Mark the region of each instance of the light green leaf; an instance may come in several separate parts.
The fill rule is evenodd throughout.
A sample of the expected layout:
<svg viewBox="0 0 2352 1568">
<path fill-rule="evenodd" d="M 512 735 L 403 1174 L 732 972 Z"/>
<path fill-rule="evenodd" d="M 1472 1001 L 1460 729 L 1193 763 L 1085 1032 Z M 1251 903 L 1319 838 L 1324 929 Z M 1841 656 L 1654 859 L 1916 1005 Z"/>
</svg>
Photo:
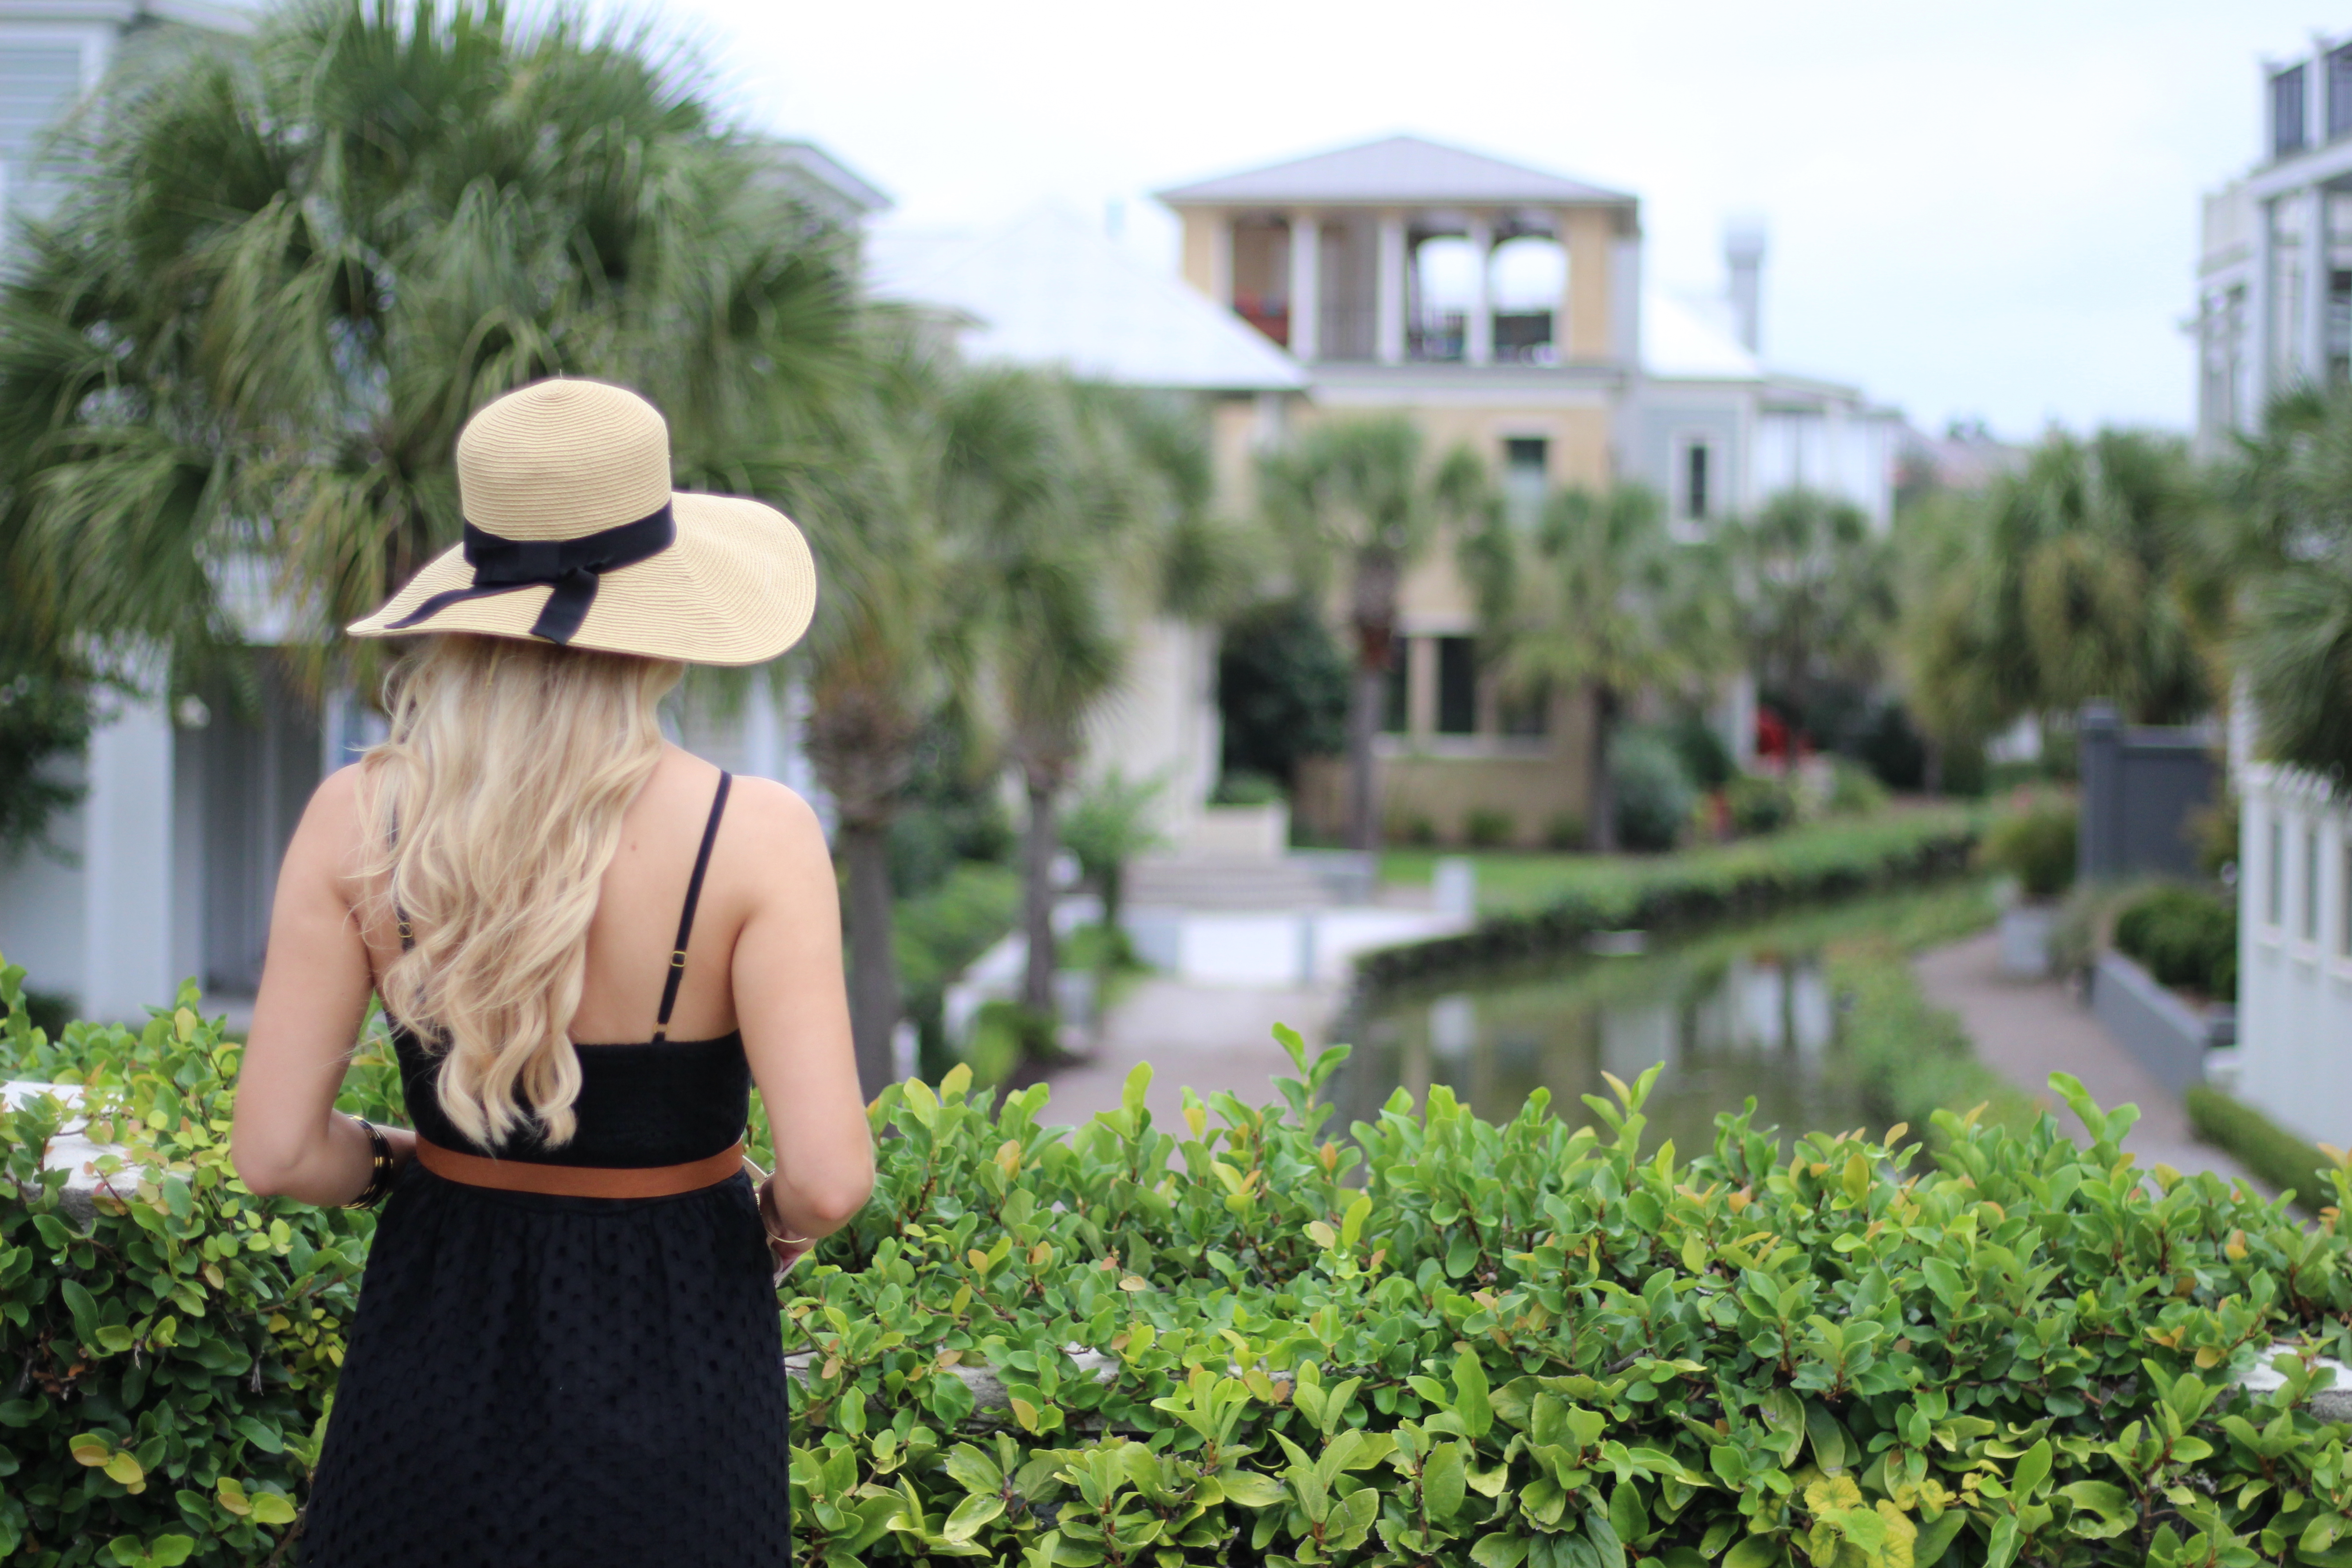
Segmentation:
<svg viewBox="0 0 2352 1568">
<path fill-rule="evenodd" d="M 1002 1496 L 974 1493 L 964 1498 L 950 1513 L 941 1532 L 944 1539 L 951 1544 L 961 1545 L 970 1543 L 984 1525 L 997 1518 L 1003 1512 L 1004 1503 Z"/>
</svg>

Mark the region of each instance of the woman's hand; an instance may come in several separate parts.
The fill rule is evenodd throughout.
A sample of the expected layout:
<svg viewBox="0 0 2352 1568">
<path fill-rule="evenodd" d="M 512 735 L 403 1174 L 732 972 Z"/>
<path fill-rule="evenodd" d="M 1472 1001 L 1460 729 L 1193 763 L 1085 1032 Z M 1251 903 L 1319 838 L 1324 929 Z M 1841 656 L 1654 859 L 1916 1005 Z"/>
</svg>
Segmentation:
<svg viewBox="0 0 2352 1568">
<path fill-rule="evenodd" d="M 775 1205 L 773 1177 L 770 1176 L 761 1182 L 758 1188 L 759 1206 L 769 1249 L 775 1264 L 774 1279 L 779 1285 L 794 1265 L 813 1249 L 815 1239 L 793 1235 L 785 1226 Z"/>
</svg>

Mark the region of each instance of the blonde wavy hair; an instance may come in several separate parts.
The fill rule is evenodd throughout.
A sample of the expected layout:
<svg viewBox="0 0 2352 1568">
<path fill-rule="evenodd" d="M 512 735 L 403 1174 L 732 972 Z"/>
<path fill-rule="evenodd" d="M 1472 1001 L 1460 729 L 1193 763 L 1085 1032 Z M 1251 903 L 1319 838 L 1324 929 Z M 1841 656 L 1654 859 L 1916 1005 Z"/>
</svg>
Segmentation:
<svg viewBox="0 0 2352 1568">
<path fill-rule="evenodd" d="M 583 995 L 587 936 L 604 873 L 618 849 L 624 811 L 657 765 L 663 746 L 656 706 L 683 673 L 679 664 L 502 638 L 442 633 L 394 672 L 390 684 L 391 737 L 362 758 L 360 793 L 371 851 L 362 869 L 374 918 L 405 917 L 415 941 L 384 972 L 379 988 L 388 1013 L 442 1052 L 436 1090 L 444 1113 L 470 1140 L 489 1148 L 532 1124 L 544 1145 L 562 1145 L 573 1136 L 581 1071 L 567 1028 Z"/>
</svg>

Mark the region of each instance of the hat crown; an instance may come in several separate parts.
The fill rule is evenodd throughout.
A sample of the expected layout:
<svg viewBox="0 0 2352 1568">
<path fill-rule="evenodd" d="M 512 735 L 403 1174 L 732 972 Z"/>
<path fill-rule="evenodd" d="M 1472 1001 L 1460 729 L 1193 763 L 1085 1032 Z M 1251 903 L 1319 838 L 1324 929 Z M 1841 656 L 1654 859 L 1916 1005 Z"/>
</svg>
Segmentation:
<svg viewBox="0 0 2352 1568">
<path fill-rule="evenodd" d="M 460 506 L 465 518 L 478 528 L 505 538 L 547 540 L 579 538 L 649 516 L 669 504 L 672 489 L 667 423 L 648 402 L 625 388 L 590 380 L 562 378 L 541 381 L 504 394 L 476 412 L 460 433 L 456 452 Z"/>
</svg>

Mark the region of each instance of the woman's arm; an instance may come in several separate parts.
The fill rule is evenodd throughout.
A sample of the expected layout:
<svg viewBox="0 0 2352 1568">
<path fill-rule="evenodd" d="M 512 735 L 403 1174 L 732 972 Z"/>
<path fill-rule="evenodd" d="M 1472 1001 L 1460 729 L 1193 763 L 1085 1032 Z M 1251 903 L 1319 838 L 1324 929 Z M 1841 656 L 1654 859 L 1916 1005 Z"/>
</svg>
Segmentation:
<svg viewBox="0 0 2352 1568">
<path fill-rule="evenodd" d="M 372 1146 L 356 1121 L 332 1110 L 373 988 L 373 971 L 351 900 L 347 872 L 358 842 L 357 767 L 332 774 L 315 793 L 280 866 L 264 972 L 239 1074 L 232 1135 L 232 1157 L 241 1179 L 256 1194 L 289 1196 L 320 1207 L 347 1203 L 366 1188 L 372 1174 Z M 414 1135 L 398 1128 L 383 1130 L 398 1161 L 411 1157 Z"/>
<path fill-rule="evenodd" d="M 820 824 L 805 801 L 778 784 L 747 778 L 737 781 L 740 809 L 731 805 L 721 832 L 727 856 L 747 873 L 752 905 L 736 940 L 731 969 L 735 1005 L 748 1058 L 773 1130 L 776 1168 L 762 1200 L 770 1225 L 794 1238 L 816 1239 L 841 1228 L 861 1208 L 875 1184 L 873 1150 L 853 1051 L 842 963 L 837 886 Z"/>
</svg>

